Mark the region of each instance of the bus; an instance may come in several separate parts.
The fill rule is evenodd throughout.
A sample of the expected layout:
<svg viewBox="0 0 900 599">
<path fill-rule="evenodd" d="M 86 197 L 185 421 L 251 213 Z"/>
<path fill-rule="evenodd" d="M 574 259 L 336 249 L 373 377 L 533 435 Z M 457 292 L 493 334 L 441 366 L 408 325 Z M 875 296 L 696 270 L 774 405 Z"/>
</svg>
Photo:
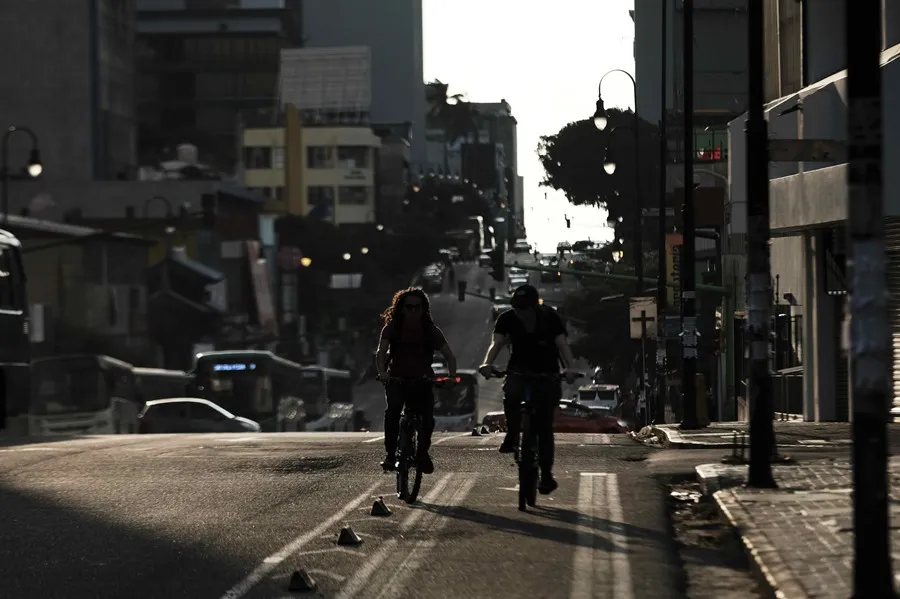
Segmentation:
<svg viewBox="0 0 900 599">
<path fill-rule="evenodd" d="M 307 421 L 319 419 L 326 415 L 328 408 L 325 395 L 307 375 L 305 367 L 264 350 L 230 350 L 205 352 L 196 355 L 194 363 L 192 392 L 198 397 L 208 399 L 234 414 L 256 421 L 264 432 L 305 431 Z"/>
<path fill-rule="evenodd" d="M 22 259 L 22 247 L 18 239 L 7 231 L 0 229 L 0 385 L 5 386 L 5 395 L 7 403 L 4 410 L 0 410 L 0 430 L 7 429 L 15 433 L 27 434 L 31 346 L 25 271 Z"/>
<path fill-rule="evenodd" d="M 185 371 L 142 367 L 134 367 L 133 371 L 135 379 L 136 397 L 138 403 L 143 404 L 148 401 L 167 398 L 184 397 L 190 394 L 192 377 Z"/>
<path fill-rule="evenodd" d="M 28 427 L 31 435 L 111 434 L 137 433 L 138 417 L 141 407 L 137 401 L 133 368 L 131 364 L 105 355 L 91 354 L 74 354 L 37 359 L 31 363 L 31 399 L 28 414 Z"/>
<path fill-rule="evenodd" d="M 325 402 L 328 407 L 327 413 L 321 418 L 308 423 L 308 430 L 329 431 L 348 431 L 356 429 L 354 417 L 354 390 L 355 382 L 350 371 L 330 368 L 314 365 L 304 365 L 304 377 L 310 385 L 310 389 L 315 389 L 320 395 L 317 400 Z"/>
<path fill-rule="evenodd" d="M 456 374 L 455 384 L 451 386 L 434 386 L 435 406 L 434 414 L 435 420 L 435 431 L 466 432 L 477 426 L 479 389 L 477 370 L 459 369 Z M 447 380 L 449 376 L 449 370 L 439 369 L 434 372 L 437 381 Z"/>
</svg>

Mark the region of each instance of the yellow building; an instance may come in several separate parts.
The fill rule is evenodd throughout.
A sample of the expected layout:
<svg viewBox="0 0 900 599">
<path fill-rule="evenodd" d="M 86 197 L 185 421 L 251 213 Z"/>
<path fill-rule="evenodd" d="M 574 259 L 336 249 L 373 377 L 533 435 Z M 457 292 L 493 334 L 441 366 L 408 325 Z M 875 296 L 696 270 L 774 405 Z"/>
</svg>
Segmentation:
<svg viewBox="0 0 900 599">
<path fill-rule="evenodd" d="M 270 198 L 265 208 L 266 212 L 281 214 L 310 215 L 338 224 L 375 223 L 375 168 L 376 152 L 382 141 L 367 127 L 303 126 L 295 109 L 289 107 L 285 115 L 285 126 L 244 128 L 242 138 L 244 185 L 262 192 Z"/>
</svg>

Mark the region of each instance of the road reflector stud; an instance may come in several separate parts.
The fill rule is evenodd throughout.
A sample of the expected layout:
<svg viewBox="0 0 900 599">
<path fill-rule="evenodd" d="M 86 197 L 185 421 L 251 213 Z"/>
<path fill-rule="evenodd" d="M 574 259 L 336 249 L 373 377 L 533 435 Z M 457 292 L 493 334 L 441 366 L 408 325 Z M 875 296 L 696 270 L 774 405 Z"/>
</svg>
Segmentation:
<svg viewBox="0 0 900 599">
<path fill-rule="evenodd" d="M 292 592 L 309 592 L 317 589 L 317 583 L 305 570 L 301 569 L 293 572 L 289 583 L 288 590 Z"/>
<path fill-rule="evenodd" d="M 477 427 L 476 427 L 472 429 L 472 436 L 481 436 L 481 433 Z"/>
<path fill-rule="evenodd" d="M 383 497 L 379 497 L 374 503 L 371 510 L 370 515 L 375 516 L 388 516 L 392 514 L 392 512 L 388 506 L 384 502 Z"/>
<path fill-rule="evenodd" d="M 487 426 L 483 425 L 481 428 L 481 433 L 482 435 L 486 435 L 490 434 L 490 432 Z"/>
<path fill-rule="evenodd" d="M 355 533 L 349 525 L 345 525 L 340 531 L 337 542 L 338 545 L 358 545 L 362 543 L 362 539 Z"/>
</svg>

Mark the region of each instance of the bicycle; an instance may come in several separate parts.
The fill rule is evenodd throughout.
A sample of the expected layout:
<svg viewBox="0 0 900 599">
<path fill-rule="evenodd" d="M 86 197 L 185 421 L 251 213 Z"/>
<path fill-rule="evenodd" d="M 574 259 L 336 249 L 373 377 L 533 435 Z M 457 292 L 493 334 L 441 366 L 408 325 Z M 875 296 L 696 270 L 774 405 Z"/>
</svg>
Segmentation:
<svg viewBox="0 0 900 599">
<path fill-rule="evenodd" d="M 561 373 L 532 373 L 494 370 L 493 374 L 497 376 L 506 376 L 513 375 L 522 377 L 525 381 L 524 390 L 524 397 L 520 407 L 522 411 L 519 437 L 516 441 L 514 460 L 518 465 L 519 487 L 518 499 L 519 503 L 518 507 L 519 511 L 526 511 L 527 507 L 535 507 L 539 480 L 539 448 L 537 442 L 537 436 L 534 431 L 532 425 L 536 407 L 532 395 L 532 384 L 537 379 L 542 379 L 560 382 L 565 378 Z M 577 373 L 577 378 L 584 377 L 582 373 Z"/>
<path fill-rule="evenodd" d="M 414 402 L 412 404 L 404 398 L 404 404 L 400 419 L 400 424 L 397 443 L 397 456 L 395 464 L 397 497 L 409 504 L 415 503 L 420 490 L 423 474 L 418 465 L 418 440 L 422 430 L 423 422 L 421 414 L 417 409 Z M 433 377 L 406 378 L 390 376 L 382 380 L 383 384 L 395 383 L 401 385 L 443 385 Z M 411 489 L 409 476 L 411 468 L 415 470 Z"/>
</svg>

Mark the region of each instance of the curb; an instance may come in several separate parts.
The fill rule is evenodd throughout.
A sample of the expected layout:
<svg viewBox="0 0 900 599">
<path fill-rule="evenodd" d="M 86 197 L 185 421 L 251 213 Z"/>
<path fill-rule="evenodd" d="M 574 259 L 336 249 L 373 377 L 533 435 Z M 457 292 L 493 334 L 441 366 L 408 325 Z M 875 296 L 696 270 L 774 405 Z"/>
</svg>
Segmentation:
<svg viewBox="0 0 900 599">
<path fill-rule="evenodd" d="M 723 488 L 723 480 L 732 480 L 729 476 L 723 474 L 718 464 L 705 464 L 695 467 L 698 481 L 704 494 L 713 499 L 720 514 L 725 519 L 744 548 L 752 573 L 766 586 L 769 596 L 778 599 L 811 599 L 806 590 L 792 572 L 788 562 L 769 540 L 765 533 L 753 529 L 753 521 L 749 512 L 732 489 Z"/>
<path fill-rule="evenodd" d="M 733 443 L 717 443 L 689 440 L 677 430 L 667 427 L 653 425 L 651 429 L 653 433 L 664 440 L 664 445 L 669 448 L 678 449 L 729 449 L 733 447 Z M 727 434 L 731 431 L 723 431 L 723 434 Z"/>
</svg>

